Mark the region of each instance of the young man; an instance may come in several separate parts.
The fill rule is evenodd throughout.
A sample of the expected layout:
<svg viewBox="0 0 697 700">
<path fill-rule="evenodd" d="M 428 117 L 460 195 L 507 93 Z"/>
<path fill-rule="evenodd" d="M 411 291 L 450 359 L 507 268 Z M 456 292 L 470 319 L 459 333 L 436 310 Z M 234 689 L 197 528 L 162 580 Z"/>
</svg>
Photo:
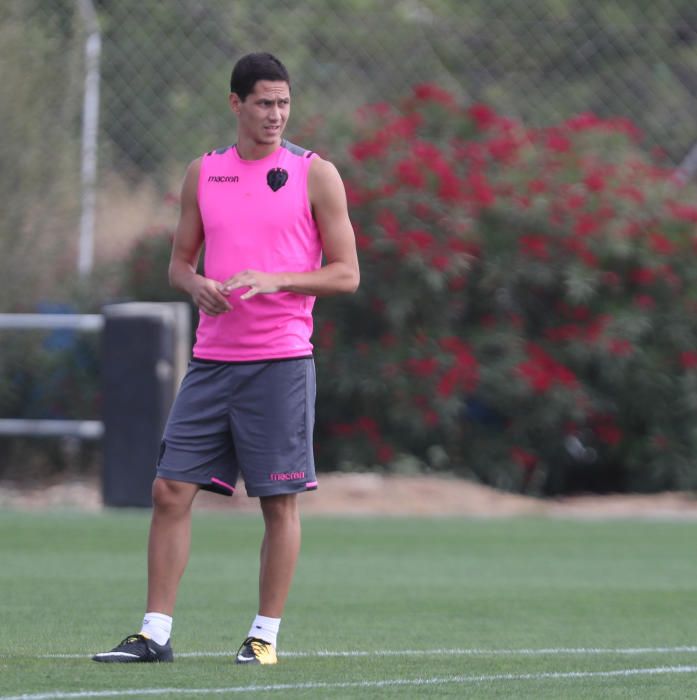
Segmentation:
<svg viewBox="0 0 697 700">
<path fill-rule="evenodd" d="M 315 391 L 314 366 L 311 354 L 312 310 L 316 296 L 355 292 L 359 282 L 357 254 L 343 184 L 334 165 L 281 138 L 290 112 L 290 79 L 284 66 L 272 54 L 256 53 L 242 57 L 232 70 L 230 105 L 237 119 L 237 144 L 207 154 L 190 164 L 182 187 L 180 219 L 175 234 L 169 272 L 170 284 L 190 294 L 200 311 L 193 357 L 169 416 L 161 448 L 153 490 L 153 513 L 149 539 L 147 608 L 140 633 L 127 638 L 111 651 L 96 654 L 92 659 L 103 662 L 173 661 L 170 639 L 177 589 L 188 559 L 192 502 L 200 488 L 231 496 L 241 473 L 248 496 L 259 497 L 265 526 L 260 559 L 258 613 L 236 656 L 237 663 L 276 664 L 276 638 L 299 552 L 301 535 L 296 494 L 317 488 L 312 447 Z M 198 260 L 205 242 L 204 275 L 196 274 Z"/>
</svg>

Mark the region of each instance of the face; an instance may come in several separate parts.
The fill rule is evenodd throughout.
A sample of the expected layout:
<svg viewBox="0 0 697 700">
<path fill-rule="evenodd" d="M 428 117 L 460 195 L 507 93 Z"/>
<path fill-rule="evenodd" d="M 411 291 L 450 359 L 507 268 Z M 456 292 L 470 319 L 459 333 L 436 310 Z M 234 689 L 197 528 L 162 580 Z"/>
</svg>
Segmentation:
<svg viewBox="0 0 697 700">
<path fill-rule="evenodd" d="M 279 143 L 290 112 L 290 89 L 288 83 L 281 81 L 266 81 L 262 80 L 256 82 L 254 89 L 242 102 L 234 92 L 230 96 L 230 105 L 237 117 L 238 125 L 238 135 L 240 139 L 248 139 L 259 145 L 273 145 Z"/>
</svg>

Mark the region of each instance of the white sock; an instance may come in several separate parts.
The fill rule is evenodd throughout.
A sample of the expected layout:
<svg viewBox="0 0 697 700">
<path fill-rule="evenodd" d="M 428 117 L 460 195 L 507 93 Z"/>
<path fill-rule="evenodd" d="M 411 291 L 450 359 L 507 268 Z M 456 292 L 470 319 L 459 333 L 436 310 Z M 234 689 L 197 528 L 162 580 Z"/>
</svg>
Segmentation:
<svg viewBox="0 0 697 700">
<path fill-rule="evenodd" d="M 173 622 L 173 618 L 164 614 L 153 612 L 149 612 L 145 614 L 140 634 L 141 634 L 151 639 L 158 644 L 163 645 L 170 639 Z"/>
<path fill-rule="evenodd" d="M 276 648 L 278 632 L 282 618 L 271 618 L 257 615 L 251 626 L 248 636 L 258 638 L 271 644 Z"/>
</svg>

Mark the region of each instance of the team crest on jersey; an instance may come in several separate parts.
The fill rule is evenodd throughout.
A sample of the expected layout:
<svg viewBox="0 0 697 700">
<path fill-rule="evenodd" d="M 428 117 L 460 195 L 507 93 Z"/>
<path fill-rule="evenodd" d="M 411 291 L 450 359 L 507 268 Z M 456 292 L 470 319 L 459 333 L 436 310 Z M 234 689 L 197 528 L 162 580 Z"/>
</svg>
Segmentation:
<svg viewBox="0 0 697 700">
<path fill-rule="evenodd" d="M 267 183 L 271 189 L 275 192 L 285 185 L 288 179 L 288 173 L 285 169 L 279 168 L 273 168 L 267 172 Z"/>
</svg>

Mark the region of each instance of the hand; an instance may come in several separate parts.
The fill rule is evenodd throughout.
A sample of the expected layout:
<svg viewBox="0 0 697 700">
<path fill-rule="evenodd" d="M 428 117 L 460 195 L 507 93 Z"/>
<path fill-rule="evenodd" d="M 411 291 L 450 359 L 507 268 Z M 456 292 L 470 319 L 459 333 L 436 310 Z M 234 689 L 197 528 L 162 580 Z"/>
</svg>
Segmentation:
<svg viewBox="0 0 697 700">
<path fill-rule="evenodd" d="M 202 311 L 210 316 L 216 316 L 231 310 L 232 308 L 226 297 L 227 293 L 223 291 L 223 286 L 220 282 L 200 276 L 197 276 L 191 295 L 196 306 Z"/>
<path fill-rule="evenodd" d="M 258 294 L 268 294 L 280 291 L 281 287 L 280 276 L 276 274 L 266 273 L 253 270 L 245 270 L 228 279 L 222 286 L 222 294 L 229 294 L 232 290 L 244 287 L 250 287 L 247 291 L 239 297 L 242 300 L 246 300 Z"/>
</svg>

